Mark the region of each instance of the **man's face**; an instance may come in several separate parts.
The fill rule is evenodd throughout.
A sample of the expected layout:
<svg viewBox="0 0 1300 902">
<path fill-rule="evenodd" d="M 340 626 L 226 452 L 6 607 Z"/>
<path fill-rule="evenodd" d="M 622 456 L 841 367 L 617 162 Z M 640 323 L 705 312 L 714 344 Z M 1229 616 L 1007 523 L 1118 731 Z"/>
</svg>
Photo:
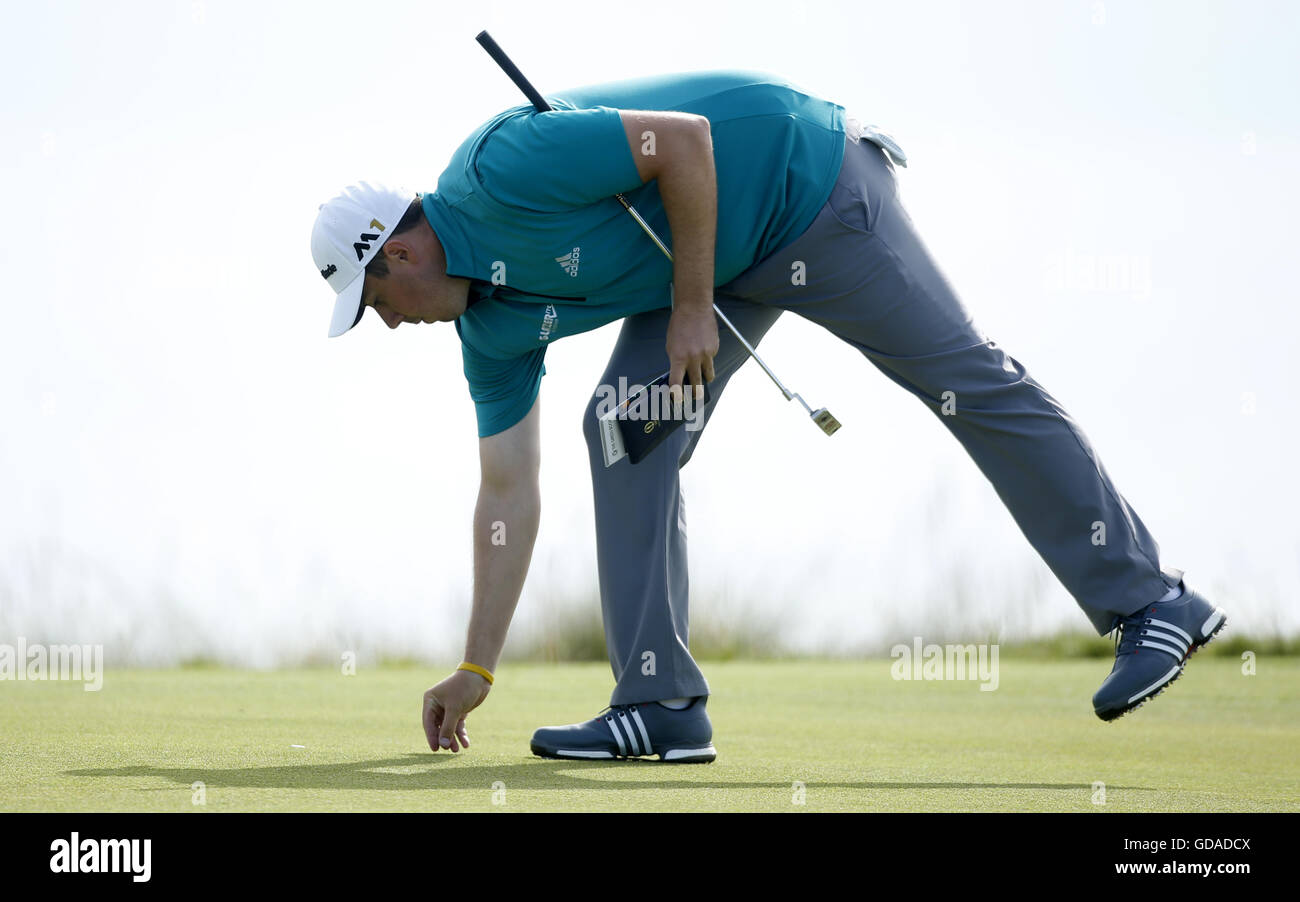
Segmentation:
<svg viewBox="0 0 1300 902">
<path fill-rule="evenodd" d="M 375 279 L 367 274 L 363 295 L 363 305 L 372 307 L 390 329 L 395 329 L 403 323 L 431 323 L 444 319 L 436 302 L 437 298 L 426 290 L 421 290 L 421 281 L 391 273 L 386 279 Z"/>
<path fill-rule="evenodd" d="M 416 228 L 390 239 L 380 251 L 386 254 L 389 274 L 386 278 L 375 278 L 366 274 L 362 297 L 363 306 L 373 307 L 390 329 L 395 329 L 403 323 L 428 323 L 453 321 L 463 313 L 466 305 L 465 280 L 448 278 L 445 271 L 446 265 L 442 250 L 431 229 Z"/>
</svg>

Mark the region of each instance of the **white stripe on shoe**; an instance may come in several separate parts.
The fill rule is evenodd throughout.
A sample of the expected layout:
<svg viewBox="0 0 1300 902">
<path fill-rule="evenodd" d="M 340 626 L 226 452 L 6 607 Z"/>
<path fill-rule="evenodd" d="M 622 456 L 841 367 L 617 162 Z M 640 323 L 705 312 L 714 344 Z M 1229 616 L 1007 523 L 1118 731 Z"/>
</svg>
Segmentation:
<svg viewBox="0 0 1300 902">
<path fill-rule="evenodd" d="M 638 728 L 644 743 L 645 754 L 652 754 L 652 747 L 649 739 L 647 730 L 637 709 L 633 708 L 630 713 Z"/>
<path fill-rule="evenodd" d="M 1216 608 L 1213 612 L 1204 622 L 1200 628 L 1201 635 L 1208 638 L 1213 631 L 1219 624 L 1223 620 L 1225 615 L 1221 609 Z"/>
<path fill-rule="evenodd" d="M 558 749 L 553 753 L 558 756 L 574 758 L 597 759 L 614 759 L 616 756 L 607 751 L 601 750 L 574 750 Z"/>
<path fill-rule="evenodd" d="M 606 716 L 605 721 L 610 728 L 618 745 L 620 756 L 627 757 L 627 748 L 612 715 Z"/>
<path fill-rule="evenodd" d="M 1181 637 L 1185 642 L 1189 646 L 1194 640 L 1189 634 L 1176 625 L 1162 620 L 1154 619 L 1148 619 L 1147 623 L 1173 633 Z"/>
<path fill-rule="evenodd" d="M 716 751 L 711 744 L 705 747 L 696 749 L 671 749 L 661 754 L 661 760 L 666 761 L 680 760 L 690 758 L 700 758 L 707 757 L 711 759 L 716 758 Z"/>
<path fill-rule="evenodd" d="M 1141 632 L 1141 635 L 1146 635 L 1152 638 L 1176 647 L 1185 655 L 1191 645 L 1191 640 L 1154 626 L 1150 626 Z"/>
<path fill-rule="evenodd" d="M 1131 704 L 1167 683 L 1177 675 L 1181 669 L 1181 664 L 1174 667 L 1162 677 L 1144 689 L 1135 694 L 1129 698 L 1127 704 Z"/>
<path fill-rule="evenodd" d="M 637 742 L 636 737 L 627 721 L 627 715 L 620 711 L 618 715 L 618 721 L 620 725 L 626 733 L 631 749 L 631 755 L 640 755 L 641 751 Z"/>
<path fill-rule="evenodd" d="M 1137 646 L 1154 648 L 1168 653 L 1174 657 L 1177 661 L 1181 662 L 1186 654 L 1185 649 L 1179 649 L 1160 642 L 1154 641 L 1151 637 L 1143 640 L 1138 640 Z"/>
</svg>

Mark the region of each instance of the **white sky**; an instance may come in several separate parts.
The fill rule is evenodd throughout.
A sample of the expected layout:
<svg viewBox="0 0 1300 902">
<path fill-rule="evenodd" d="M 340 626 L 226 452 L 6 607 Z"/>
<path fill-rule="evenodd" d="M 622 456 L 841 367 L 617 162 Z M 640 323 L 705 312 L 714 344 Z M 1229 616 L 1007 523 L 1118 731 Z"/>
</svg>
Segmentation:
<svg viewBox="0 0 1300 902">
<path fill-rule="evenodd" d="M 103 643 L 135 660 L 165 662 L 200 652 L 252 665 L 284 662 L 321 647 L 454 656 L 468 609 L 470 522 L 477 484 L 475 423 L 450 325 L 385 329 L 374 316 L 342 339 L 325 339 L 331 298 L 311 264 L 307 240 L 318 203 L 365 177 L 430 189 L 451 152 L 477 124 L 521 97 L 472 38 L 486 27 L 542 91 L 666 71 L 731 67 L 771 69 L 887 128 L 910 154 L 901 189 L 914 219 L 982 327 L 1056 396 L 1086 430 L 1116 483 L 1160 541 L 1167 560 L 1231 611 L 1240 629 L 1300 631 L 1292 592 L 1300 573 L 1296 478 L 1296 212 L 1300 207 L 1300 5 L 1284 2 L 1047 2 L 527 4 L 186 2 L 7 4 L 0 16 L 2 260 L 7 282 L 0 370 L 0 635 Z M 763 344 L 764 356 L 795 390 L 845 423 L 827 440 L 751 366 L 736 379 L 686 473 L 696 621 L 777 620 L 797 647 L 873 648 L 937 630 L 999 630 L 1006 637 L 1085 623 L 962 450 L 924 408 L 832 336 L 786 315 Z M 614 326 L 551 347 L 543 390 L 543 529 L 516 625 L 525 633 L 560 605 L 591 601 L 596 577 L 590 493 L 579 419 L 617 332 Z M 1130 283 L 1089 287 L 1074 267 L 1103 256 L 1132 264 Z"/>
</svg>

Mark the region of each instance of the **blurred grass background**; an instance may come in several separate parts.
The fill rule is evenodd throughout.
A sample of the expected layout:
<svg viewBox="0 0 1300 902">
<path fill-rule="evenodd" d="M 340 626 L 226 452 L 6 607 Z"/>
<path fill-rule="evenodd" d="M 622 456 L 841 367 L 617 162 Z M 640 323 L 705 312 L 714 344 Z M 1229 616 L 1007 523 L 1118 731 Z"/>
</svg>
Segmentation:
<svg viewBox="0 0 1300 902">
<path fill-rule="evenodd" d="M 783 642 L 781 619 L 756 612 L 739 621 L 712 616 L 706 612 L 692 617 L 689 645 L 693 656 L 702 661 L 851 659 L 888 656 L 888 648 L 865 646 L 846 653 L 834 654 L 799 652 Z M 508 642 L 505 658 L 512 661 L 554 663 L 607 660 L 607 655 L 598 599 L 591 598 L 580 604 L 552 607 L 521 640 Z M 1100 637 L 1084 630 L 1066 631 L 1037 639 L 999 643 L 997 635 L 941 635 L 917 628 L 925 642 L 998 644 L 1001 654 L 1033 659 L 1069 659 L 1112 658 L 1115 650 L 1113 637 Z M 1197 654 L 1236 659 L 1249 650 L 1257 656 L 1300 656 L 1300 637 L 1233 635 L 1231 619 L 1227 628 Z M 400 659 L 384 658 L 385 663 L 414 663 Z"/>
<path fill-rule="evenodd" d="M 814 653 L 793 649 L 783 641 L 779 618 L 750 618 L 740 622 L 702 615 L 693 619 L 689 640 L 692 655 L 701 662 L 804 660 L 854 660 L 888 658 L 889 648 L 866 646 L 846 653 Z M 598 602 L 593 599 L 586 604 L 551 609 L 521 635 L 512 632 L 502 659 L 509 662 L 554 664 L 606 661 L 608 656 Z M 1040 660 L 1111 659 L 1115 652 L 1114 639 L 1082 631 L 1067 631 L 1032 640 L 999 643 L 997 635 L 940 635 L 917 629 L 926 644 L 997 644 L 1001 656 Z M 1197 653 L 1202 656 L 1240 659 L 1245 652 L 1272 657 L 1300 657 L 1300 637 L 1233 635 L 1230 622 L 1225 631 Z M 368 661 L 383 667 L 421 667 L 434 663 L 419 656 L 379 653 Z M 338 664 L 337 654 L 321 652 L 305 655 L 296 666 L 327 667 Z M 209 656 L 194 656 L 179 663 L 183 669 L 203 669 L 229 666 Z"/>
</svg>

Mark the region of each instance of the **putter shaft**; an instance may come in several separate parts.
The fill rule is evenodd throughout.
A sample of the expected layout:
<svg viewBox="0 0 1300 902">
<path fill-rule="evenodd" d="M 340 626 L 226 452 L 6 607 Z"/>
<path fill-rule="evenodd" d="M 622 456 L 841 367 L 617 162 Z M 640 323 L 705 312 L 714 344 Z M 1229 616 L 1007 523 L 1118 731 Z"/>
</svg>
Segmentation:
<svg viewBox="0 0 1300 902">
<path fill-rule="evenodd" d="M 758 364 L 782 393 L 786 400 L 796 400 L 802 405 L 822 431 L 829 436 L 839 429 L 841 424 L 824 408 L 814 411 L 799 394 L 790 392 L 747 340 L 715 303 L 712 308 L 717 316 Z M 620 193 L 617 198 L 620 202 L 667 257 L 670 261 L 674 260 L 671 253 L 650 227 Z"/>
</svg>

